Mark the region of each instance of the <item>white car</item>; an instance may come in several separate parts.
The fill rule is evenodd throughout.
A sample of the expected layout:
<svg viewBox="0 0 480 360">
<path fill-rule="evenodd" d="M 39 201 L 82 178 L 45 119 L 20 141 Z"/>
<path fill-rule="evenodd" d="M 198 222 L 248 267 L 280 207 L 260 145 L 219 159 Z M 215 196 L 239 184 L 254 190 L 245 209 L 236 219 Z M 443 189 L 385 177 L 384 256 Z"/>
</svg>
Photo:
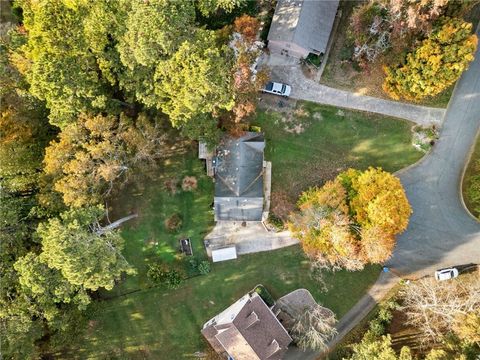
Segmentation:
<svg viewBox="0 0 480 360">
<path fill-rule="evenodd" d="M 266 93 L 274 94 L 282 96 L 287 97 L 290 95 L 291 91 L 291 87 L 288 85 L 280 83 L 274 82 L 268 82 L 262 91 Z"/>
<path fill-rule="evenodd" d="M 435 279 L 438 281 L 442 281 L 447 280 L 458 277 L 459 273 L 458 269 L 456 268 L 446 268 L 448 269 L 443 269 L 435 271 Z"/>
</svg>

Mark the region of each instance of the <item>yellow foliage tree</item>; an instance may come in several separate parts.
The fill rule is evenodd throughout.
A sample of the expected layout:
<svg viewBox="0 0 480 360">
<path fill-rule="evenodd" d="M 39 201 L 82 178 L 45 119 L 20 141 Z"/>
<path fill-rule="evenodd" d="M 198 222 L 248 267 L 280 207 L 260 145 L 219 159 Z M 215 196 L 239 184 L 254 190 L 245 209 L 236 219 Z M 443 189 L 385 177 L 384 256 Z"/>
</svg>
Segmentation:
<svg viewBox="0 0 480 360">
<path fill-rule="evenodd" d="M 289 228 L 294 236 L 299 239 L 306 254 L 316 261 L 317 265 L 354 270 L 360 269 L 367 263 L 383 263 L 391 256 L 395 243 L 395 235 L 406 229 L 411 209 L 399 179 L 380 169 L 370 168 L 363 172 L 354 169 L 350 169 L 342 173 L 335 179 L 326 183 L 323 187 L 310 189 L 301 194 L 298 204 L 300 212 L 292 216 L 289 224 Z"/>
<path fill-rule="evenodd" d="M 398 65 L 384 68 L 386 75 L 383 86 L 384 91 L 390 96 L 395 99 L 405 98 L 411 100 L 418 100 L 425 97 L 437 95 L 455 82 L 473 59 L 477 46 L 478 40 L 476 35 L 472 33 L 472 24 L 457 18 L 444 18 L 441 23 L 421 45 L 412 52 L 407 55 L 405 63 Z"/>
</svg>

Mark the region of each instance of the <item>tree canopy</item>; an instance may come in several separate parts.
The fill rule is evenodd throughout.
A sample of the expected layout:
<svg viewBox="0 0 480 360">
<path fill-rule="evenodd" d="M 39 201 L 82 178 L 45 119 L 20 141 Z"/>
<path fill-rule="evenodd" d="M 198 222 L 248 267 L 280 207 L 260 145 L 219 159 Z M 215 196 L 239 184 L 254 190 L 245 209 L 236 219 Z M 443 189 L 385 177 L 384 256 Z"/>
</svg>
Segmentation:
<svg viewBox="0 0 480 360">
<path fill-rule="evenodd" d="M 380 169 L 370 168 L 363 172 L 351 169 L 338 175 L 333 181 L 329 181 L 322 187 L 308 190 L 301 195 L 298 204 L 300 212 L 293 215 L 289 226 L 293 233 L 301 242 L 306 253 L 317 261 L 328 266 L 348 268 L 352 270 L 362 268 L 365 263 L 382 263 L 390 257 L 395 243 L 395 235 L 405 230 L 411 213 L 411 209 L 399 179 Z"/>
<path fill-rule="evenodd" d="M 101 203 L 101 197 L 110 192 L 115 182 L 126 179 L 132 172 L 133 167 L 152 163 L 160 157 L 164 138 L 157 124 L 153 124 L 142 114 L 134 121 L 123 114 L 119 116 L 90 116 L 81 114 L 76 123 L 68 124 L 60 134 L 58 141 L 53 141 L 47 149 L 44 161 L 46 173 L 53 176 L 56 190 L 62 194 L 65 204 L 76 207 Z"/>
<path fill-rule="evenodd" d="M 384 90 L 394 99 L 405 98 L 411 100 L 418 100 L 425 97 L 437 95 L 456 81 L 474 58 L 478 40 L 476 35 L 472 33 L 472 24 L 457 18 L 444 18 L 429 36 L 412 52 L 407 55 L 404 63 L 395 66 L 385 67 L 386 76 L 383 86 Z"/>
<path fill-rule="evenodd" d="M 217 37 L 213 31 L 203 30 L 197 30 L 193 39 L 182 43 L 176 53 L 170 58 L 158 66 L 154 77 L 159 84 L 156 88 L 156 94 L 160 97 L 159 105 L 165 113 L 169 115 L 171 121 L 174 126 L 179 126 L 183 123 L 194 120 L 196 116 L 203 114 L 214 114 L 223 109 L 230 110 L 233 106 L 233 100 L 229 79 L 230 68 L 229 61 L 230 56 L 228 48 L 224 45 L 220 48 L 216 46 Z"/>
<path fill-rule="evenodd" d="M 38 226 L 38 233 L 42 242 L 42 251 L 39 259 L 47 264 L 49 268 L 58 270 L 70 284 L 94 291 L 99 288 L 112 289 L 115 283 L 124 272 L 131 274 L 135 272 L 120 253 L 123 248 L 123 240 L 118 231 L 101 231 L 97 221 L 103 213 L 103 209 L 98 207 L 92 207 L 66 211 L 57 218 L 52 218 Z"/>
</svg>

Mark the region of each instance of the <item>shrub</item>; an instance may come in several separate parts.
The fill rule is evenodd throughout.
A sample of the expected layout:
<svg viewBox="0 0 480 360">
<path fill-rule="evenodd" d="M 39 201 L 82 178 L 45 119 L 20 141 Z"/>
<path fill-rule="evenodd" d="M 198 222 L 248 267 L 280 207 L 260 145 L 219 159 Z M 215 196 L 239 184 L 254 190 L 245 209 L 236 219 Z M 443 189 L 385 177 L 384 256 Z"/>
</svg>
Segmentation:
<svg viewBox="0 0 480 360">
<path fill-rule="evenodd" d="M 148 265 L 147 276 L 151 281 L 158 284 L 163 285 L 170 289 L 174 289 L 178 288 L 182 281 L 183 280 L 180 272 L 174 269 L 169 269 L 165 264 L 156 263 Z"/>
<path fill-rule="evenodd" d="M 203 260 L 205 261 L 201 261 L 198 265 L 197 268 L 200 274 L 204 275 L 208 274 L 211 270 L 211 266 L 209 261 Z"/>
<path fill-rule="evenodd" d="M 197 179 L 193 176 L 187 176 L 183 178 L 182 183 L 182 190 L 185 191 L 192 191 L 196 189 L 198 184 Z"/>
<path fill-rule="evenodd" d="M 254 292 L 256 292 L 268 306 L 272 306 L 276 303 L 275 302 L 272 296 L 269 292 L 264 286 L 260 285 L 256 287 L 255 286 Z"/>
<path fill-rule="evenodd" d="M 168 231 L 173 232 L 177 231 L 182 225 L 182 219 L 180 215 L 181 214 L 176 213 L 174 214 L 165 220 L 165 226 Z"/>
<path fill-rule="evenodd" d="M 177 193 L 178 185 L 178 179 L 176 178 L 172 178 L 165 181 L 164 184 L 166 190 L 170 195 L 174 195 Z"/>
</svg>

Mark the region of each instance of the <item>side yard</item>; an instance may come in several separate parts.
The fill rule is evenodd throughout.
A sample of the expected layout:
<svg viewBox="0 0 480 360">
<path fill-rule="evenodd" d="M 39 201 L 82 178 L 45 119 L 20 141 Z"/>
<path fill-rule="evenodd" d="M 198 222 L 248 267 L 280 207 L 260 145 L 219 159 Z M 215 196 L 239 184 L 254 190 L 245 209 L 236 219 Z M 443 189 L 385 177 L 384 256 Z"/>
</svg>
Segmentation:
<svg viewBox="0 0 480 360">
<path fill-rule="evenodd" d="M 365 169 L 369 166 L 378 166 L 390 172 L 396 171 L 419 160 L 424 155 L 412 146 L 411 122 L 374 114 L 337 108 L 300 101 L 296 103 L 283 103 L 282 108 L 273 102 L 263 105 L 264 109 L 260 111 L 254 124 L 261 127 L 266 135 L 266 158 L 272 162 L 272 208 L 275 215 L 284 219 L 293 208 L 299 193 L 309 187 L 319 185 L 334 177 L 340 172 L 350 167 Z"/>
</svg>

